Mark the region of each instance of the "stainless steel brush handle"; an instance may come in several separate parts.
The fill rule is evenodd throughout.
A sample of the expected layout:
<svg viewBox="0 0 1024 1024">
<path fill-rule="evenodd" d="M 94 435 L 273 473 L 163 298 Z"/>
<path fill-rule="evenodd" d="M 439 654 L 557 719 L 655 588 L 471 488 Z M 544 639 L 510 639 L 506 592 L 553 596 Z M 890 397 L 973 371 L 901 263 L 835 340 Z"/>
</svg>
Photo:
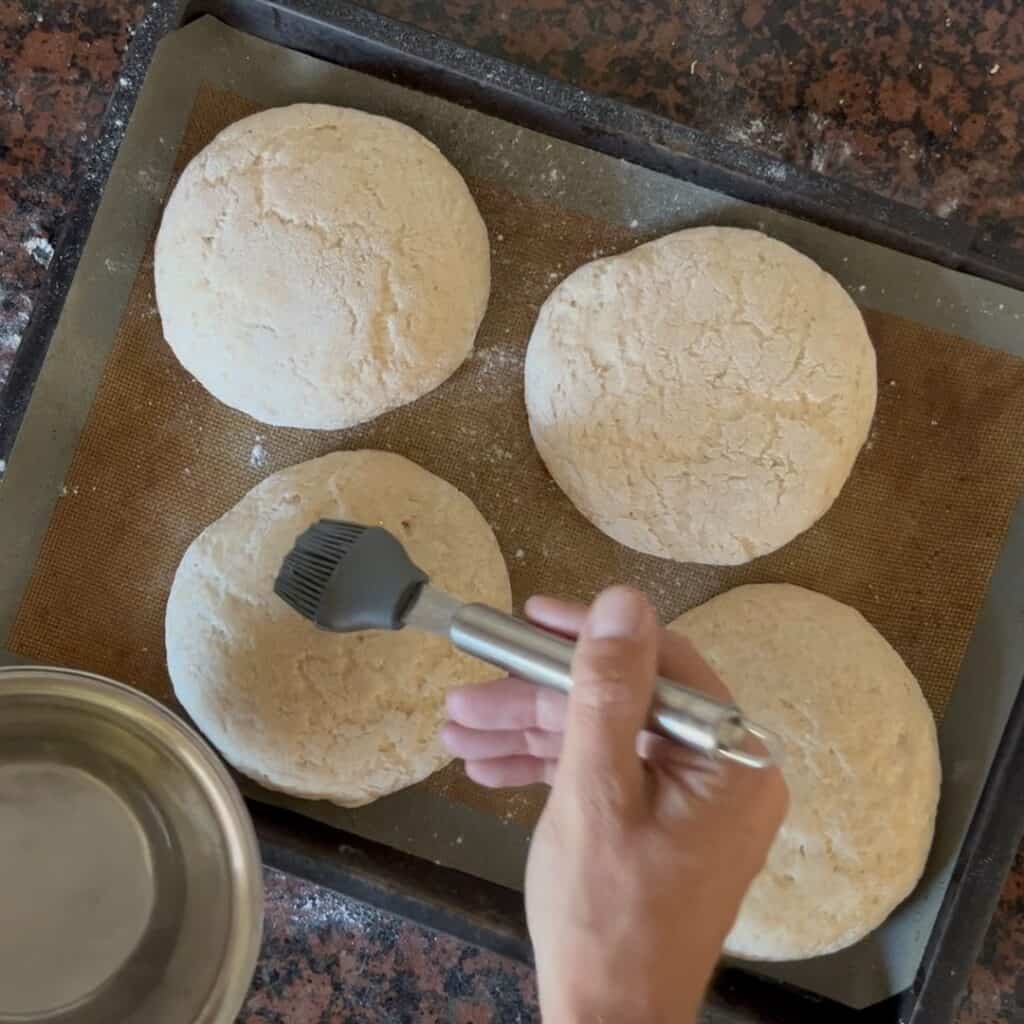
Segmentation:
<svg viewBox="0 0 1024 1024">
<path fill-rule="evenodd" d="M 430 585 L 427 575 L 412 562 L 398 539 L 382 528 L 335 520 L 322 520 L 303 532 L 285 559 L 274 585 L 275 592 L 301 615 L 323 628 L 343 633 L 369 629 L 417 628 L 447 637 L 456 647 L 523 679 L 568 693 L 572 688 L 571 665 L 575 645 L 530 624 L 480 604 L 466 604 Z M 647 725 L 652 731 L 708 755 L 761 769 L 775 763 L 782 748 L 776 737 L 745 719 L 739 709 L 659 676 Z"/>
<path fill-rule="evenodd" d="M 516 677 L 566 693 L 572 689 L 571 663 L 575 645 L 521 620 L 480 604 L 463 604 L 456 609 L 448 624 L 448 637 L 461 650 L 505 670 Z M 773 736 L 767 731 L 745 720 L 737 707 L 720 703 L 709 696 L 659 676 L 648 727 L 654 732 L 699 751 L 756 768 L 763 768 L 775 763 Z"/>
</svg>

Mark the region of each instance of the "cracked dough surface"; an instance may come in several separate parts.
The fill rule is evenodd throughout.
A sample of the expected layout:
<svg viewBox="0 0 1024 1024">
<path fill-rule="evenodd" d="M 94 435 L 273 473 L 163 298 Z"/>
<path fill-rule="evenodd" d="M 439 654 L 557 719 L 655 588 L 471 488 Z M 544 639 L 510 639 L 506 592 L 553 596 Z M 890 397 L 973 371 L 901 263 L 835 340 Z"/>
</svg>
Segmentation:
<svg viewBox="0 0 1024 1024">
<path fill-rule="evenodd" d="M 533 439 L 553 478 L 584 515 L 615 540 L 643 552 L 690 562 L 737 565 L 777 549 L 811 526 L 828 510 L 845 482 L 869 430 L 876 399 L 875 353 L 858 309 L 836 280 L 804 255 L 756 231 L 711 227 L 679 231 L 620 255 L 588 263 L 566 278 L 545 301 L 529 341 L 525 371 L 526 402 Z"/>
<path fill-rule="evenodd" d="M 187 165 L 166 206 L 155 249 L 156 296 L 166 339 L 184 367 L 219 400 L 270 425 L 339 430 L 423 396 L 447 379 L 470 353 L 490 292 L 490 257 L 487 230 L 464 180 L 433 143 L 403 123 L 351 109 L 315 104 L 299 104 L 254 114 L 226 128 Z"/>
<path fill-rule="evenodd" d="M 496 670 L 461 653 L 440 637 L 411 630 L 334 634 L 317 629 L 277 598 L 272 588 L 280 563 L 299 533 L 319 518 L 330 517 L 383 525 L 402 540 L 413 559 L 439 586 L 457 596 L 509 610 L 512 599 L 505 564 L 493 533 L 472 502 L 452 485 L 396 454 L 366 450 L 334 453 L 281 471 L 267 478 L 194 540 L 182 559 L 172 585 L 165 620 L 168 667 L 176 695 L 198 726 L 234 767 L 271 789 L 348 806 L 360 805 L 424 779 L 449 761 L 436 736 L 444 718 L 444 692 L 453 685 L 493 678 Z"/>
<path fill-rule="evenodd" d="M 918 684 L 896 651 L 856 610 L 813 591 L 783 583 L 737 587 L 682 615 L 669 628 L 687 635 L 729 686 L 746 715 L 780 734 L 785 750 L 783 770 L 790 792 L 790 808 L 764 868 L 749 891 L 725 947 L 729 954 L 752 960 L 791 960 L 826 954 L 853 944 L 880 924 L 912 890 L 922 874 L 932 841 L 941 774 L 934 720 Z"/>
</svg>

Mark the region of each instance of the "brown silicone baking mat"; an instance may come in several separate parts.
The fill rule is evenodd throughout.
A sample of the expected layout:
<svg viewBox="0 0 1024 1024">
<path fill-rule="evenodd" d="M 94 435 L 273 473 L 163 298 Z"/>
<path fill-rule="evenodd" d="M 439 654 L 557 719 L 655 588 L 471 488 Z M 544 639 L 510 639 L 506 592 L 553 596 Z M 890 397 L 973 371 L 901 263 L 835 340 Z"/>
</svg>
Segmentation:
<svg viewBox="0 0 1024 1024">
<path fill-rule="evenodd" d="M 864 311 L 878 356 L 879 402 L 871 436 L 839 500 L 816 526 L 776 553 L 742 567 L 700 567 L 642 555 L 610 540 L 579 514 L 549 477 L 530 440 L 522 397 L 522 360 L 537 309 L 559 279 L 587 260 L 631 246 L 628 231 L 545 203 L 517 197 L 482 179 L 469 182 L 491 235 L 493 268 L 492 298 L 472 358 L 444 385 L 421 400 L 348 431 L 319 432 L 267 427 L 219 403 L 179 366 L 162 336 L 154 295 L 151 244 L 137 276 L 113 351 L 10 637 L 12 652 L 46 663 L 69 664 L 126 681 L 165 702 L 174 704 L 163 648 L 163 609 L 177 563 L 190 541 L 259 480 L 278 469 L 339 449 L 378 448 L 399 452 L 459 487 L 472 498 L 495 529 L 507 561 L 517 604 L 536 591 L 585 599 L 614 581 L 635 583 L 652 595 L 665 621 L 737 584 L 783 580 L 824 592 L 861 610 L 900 652 L 920 682 L 935 715 L 941 718 L 1024 476 L 1024 361 L 888 314 Z M 202 85 L 176 161 L 176 172 L 226 125 L 262 108 L 240 96 Z M 542 792 L 513 795 L 482 791 L 453 768 L 425 784 L 501 816 L 528 824 L 542 806 Z"/>
<path fill-rule="evenodd" d="M 596 255 L 618 252 L 632 244 L 624 229 L 512 194 L 482 179 L 469 182 L 491 234 L 493 258 L 493 294 L 472 358 L 445 384 L 427 397 L 356 428 L 332 433 L 265 427 L 213 400 L 178 364 L 163 338 L 153 290 L 152 245 L 140 267 L 113 351 L 8 643 L 13 652 L 45 662 L 72 664 L 124 680 L 168 703 L 174 700 L 164 661 L 162 631 L 165 600 L 176 565 L 192 538 L 274 470 L 338 449 L 377 448 L 400 452 L 468 493 L 496 531 L 508 563 L 517 603 L 536 591 L 587 598 L 612 581 L 629 581 L 650 592 L 665 620 L 737 584 L 783 580 L 818 590 L 860 609 L 899 651 L 917 677 L 937 718 L 942 715 L 1024 476 L 1024 361 L 888 314 L 864 311 L 878 356 L 879 402 L 870 438 L 834 508 L 816 526 L 776 553 L 737 568 L 684 565 L 640 554 L 605 537 L 577 512 L 549 477 L 530 440 L 522 397 L 522 360 L 537 308 L 560 278 Z M 243 97 L 202 86 L 177 157 L 177 171 L 226 125 L 261 108 Z M 504 809 L 505 798 L 489 793 L 485 802 Z"/>
<path fill-rule="evenodd" d="M 879 402 L 872 434 L 839 500 L 819 524 L 783 549 L 743 567 L 721 568 L 681 564 L 636 553 L 607 538 L 579 514 L 549 477 L 530 440 L 522 397 L 522 359 L 537 308 L 560 278 L 590 258 L 629 247 L 629 232 L 544 202 L 522 199 L 482 179 L 469 182 L 491 234 L 493 293 L 473 357 L 447 383 L 423 399 L 346 432 L 317 432 L 266 427 L 216 401 L 181 368 L 163 339 L 153 289 L 152 244 L 139 270 L 112 354 L 9 640 L 11 651 L 40 662 L 73 665 L 123 680 L 174 705 L 163 649 L 163 610 L 175 569 L 189 541 L 259 480 L 278 469 L 339 449 L 380 448 L 401 453 L 459 487 L 472 498 L 495 529 L 507 561 L 517 604 L 536 591 L 586 599 L 611 581 L 629 581 L 651 593 L 665 621 L 735 584 L 783 580 L 818 590 L 859 608 L 899 651 L 918 678 L 936 716 L 941 718 L 1024 476 L 1018 441 L 1024 434 L 1024 361 L 886 314 L 865 311 L 879 365 Z M 423 785 L 443 796 L 528 827 L 543 805 L 542 790 L 495 794 L 475 786 L 453 765 Z M 237 95 L 201 86 L 176 162 L 176 172 L 226 125 L 261 108 Z"/>
<path fill-rule="evenodd" d="M 173 704 L 161 643 L 164 600 L 179 557 L 194 536 L 270 472 L 334 449 L 373 446 L 401 452 L 466 491 L 494 526 L 507 560 L 517 601 L 536 589 L 585 598 L 614 579 L 632 582 L 650 591 L 665 619 L 737 582 L 784 579 L 820 590 L 860 608 L 904 655 L 929 695 L 940 729 L 946 780 L 931 864 L 915 895 L 874 936 L 833 958 L 769 968 L 772 975 L 853 1005 L 866 1005 L 911 983 L 1024 665 L 1024 646 L 1014 628 L 1024 526 L 1015 515 L 987 597 L 986 588 L 1024 473 L 1017 446 L 1024 420 L 1024 367 L 1018 324 L 1024 320 L 1024 296 L 1003 288 L 515 126 L 460 106 L 254 39 L 206 17 L 164 39 L 148 72 L 0 491 L 0 642 L 24 658 L 105 672 Z M 558 280 L 581 262 L 680 226 L 724 222 L 762 228 L 802 248 L 835 274 L 864 306 L 878 354 L 881 387 L 873 434 L 837 504 L 816 527 L 777 554 L 739 569 L 713 569 L 646 558 L 614 544 L 579 516 L 547 476 L 529 440 L 521 394 L 522 356 L 537 307 Z M 344 103 L 400 118 L 433 138 L 468 177 L 489 227 L 493 249 L 493 299 L 473 357 L 434 394 L 363 427 L 336 434 L 270 429 L 219 405 L 182 371 L 162 339 L 152 289 L 151 240 L 176 152 L 179 165 L 222 126 L 256 108 L 301 100 Z M 422 784 L 356 810 L 294 800 L 241 781 L 249 795 L 500 884 L 520 887 L 531 824 L 543 798 L 538 790 L 498 795 L 477 790 L 453 767 Z M 980 606 L 981 612 L 954 692 L 954 680 Z"/>
</svg>

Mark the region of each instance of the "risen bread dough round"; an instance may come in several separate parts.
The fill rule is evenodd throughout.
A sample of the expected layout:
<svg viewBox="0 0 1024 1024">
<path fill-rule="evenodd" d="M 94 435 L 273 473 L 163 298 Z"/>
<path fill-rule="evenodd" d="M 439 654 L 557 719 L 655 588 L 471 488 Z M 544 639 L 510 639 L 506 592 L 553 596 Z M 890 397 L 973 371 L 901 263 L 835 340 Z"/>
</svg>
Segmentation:
<svg viewBox="0 0 1024 1024">
<path fill-rule="evenodd" d="M 255 114 L 227 127 L 186 167 L 167 205 L 155 249 L 156 294 L 165 336 L 183 366 L 218 399 L 268 424 L 319 429 L 345 428 L 420 397 L 447 379 L 471 351 L 491 287 L 487 230 L 461 175 L 430 141 L 403 123 L 355 110 L 324 105 L 299 104 Z"/>
<path fill-rule="evenodd" d="M 875 353 L 856 305 L 832 277 L 795 250 L 756 231 L 711 227 L 679 231 L 621 255 L 587 263 L 564 280 L 545 301 L 530 339 L 525 368 L 526 401 L 533 440 L 553 477 L 583 514 L 614 539 L 640 551 L 684 561 L 737 565 L 776 549 L 812 525 L 833 504 L 867 436 L 876 400 Z"/>
<path fill-rule="evenodd" d="M 509 609 L 511 598 L 506 567 L 492 531 L 469 499 L 454 487 L 398 455 L 377 451 L 333 453 L 271 475 L 195 539 L 184 555 L 172 585 L 166 615 L 167 660 L 176 695 L 198 726 L 237 769 L 272 789 L 349 806 L 361 805 L 422 779 L 451 760 L 436 738 L 444 717 L 444 693 L 453 685 L 492 678 L 495 670 L 456 651 L 445 639 L 413 630 L 337 634 L 318 630 L 272 593 L 276 573 L 297 535 L 319 518 L 341 518 L 386 527 L 402 540 L 413 559 L 441 588 L 457 596 Z"/>
<path fill-rule="evenodd" d="M 727 953 L 750 960 L 790 960 L 826 954 L 853 944 L 881 923 L 912 890 L 922 873 L 932 840 L 941 773 L 934 720 L 917 683 L 895 650 L 855 609 L 797 586 L 768 584 L 738 587 L 681 616 L 669 627 L 686 635 L 728 684 L 745 715 L 779 733 L 786 749 L 783 770 L 790 792 L 790 808 L 764 868 L 750 889 L 726 944 Z"/>
</svg>

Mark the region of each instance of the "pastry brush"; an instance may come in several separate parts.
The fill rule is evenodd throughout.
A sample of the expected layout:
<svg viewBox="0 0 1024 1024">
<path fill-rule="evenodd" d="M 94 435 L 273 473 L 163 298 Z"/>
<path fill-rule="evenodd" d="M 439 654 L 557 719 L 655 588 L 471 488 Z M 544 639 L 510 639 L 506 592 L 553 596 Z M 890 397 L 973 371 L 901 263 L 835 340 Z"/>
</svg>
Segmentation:
<svg viewBox="0 0 1024 1024">
<path fill-rule="evenodd" d="M 517 618 L 479 603 L 465 603 L 430 585 L 428 576 L 412 562 L 400 541 L 384 528 L 324 519 L 302 532 L 284 561 L 274 586 L 275 592 L 297 612 L 323 629 L 343 633 L 370 629 L 395 631 L 409 626 L 444 636 L 457 648 L 522 679 L 567 693 L 572 687 L 571 668 L 574 644 Z M 659 676 L 647 727 L 653 732 L 708 755 L 760 769 L 774 763 L 780 746 L 771 732 L 746 720 L 738 708 Z"/>
</svg>

